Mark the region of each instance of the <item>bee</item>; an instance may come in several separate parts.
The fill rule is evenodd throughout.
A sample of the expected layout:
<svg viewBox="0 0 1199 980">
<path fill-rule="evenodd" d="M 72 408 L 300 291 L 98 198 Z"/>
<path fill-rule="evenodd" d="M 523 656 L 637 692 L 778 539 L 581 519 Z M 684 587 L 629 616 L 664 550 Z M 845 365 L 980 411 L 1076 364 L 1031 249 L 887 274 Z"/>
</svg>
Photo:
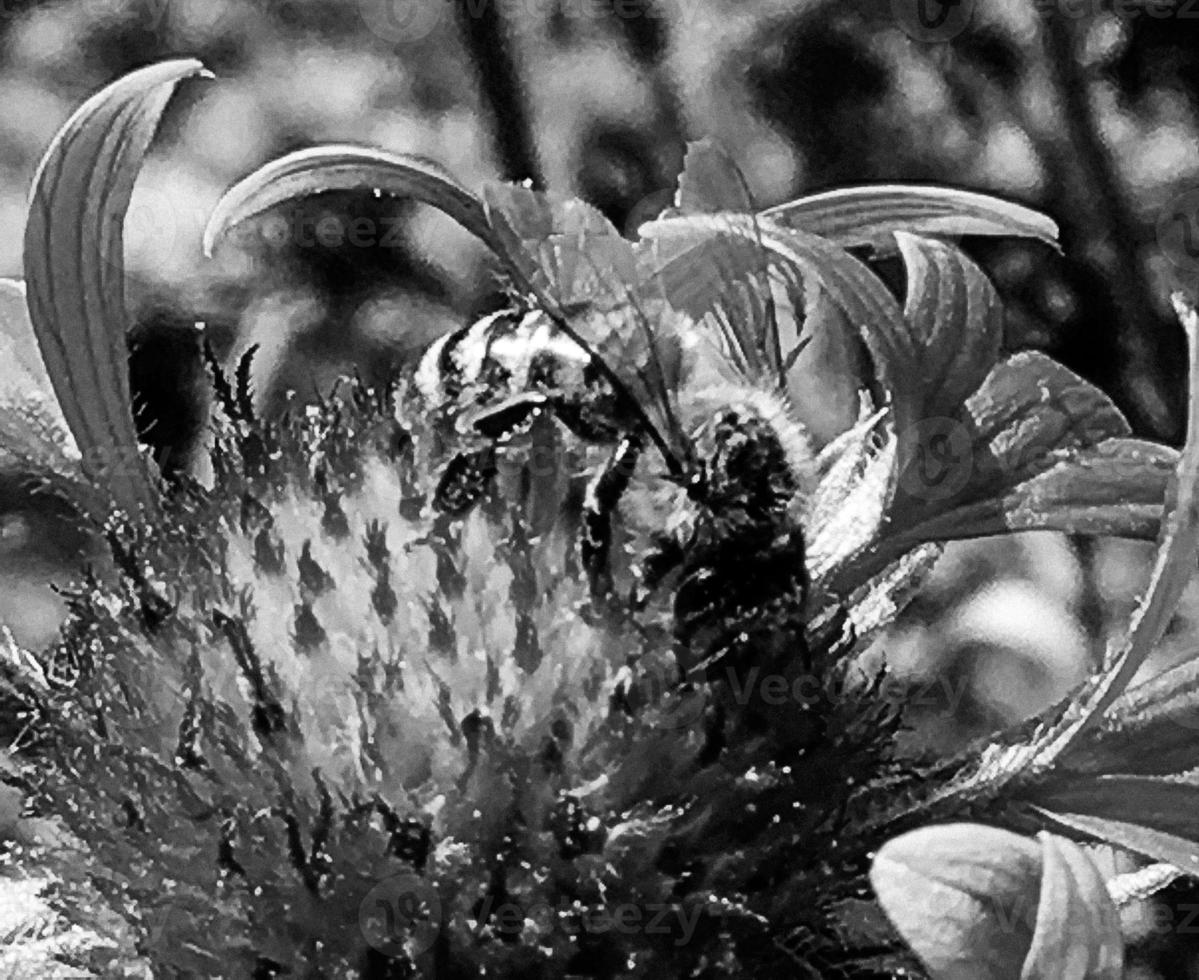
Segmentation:
<svg viewBox="0 0 1199 980">
<path fill-rule="evenodd" d="M 637 423 L 590 351 L 560 330 L 546 313 L 538 310 L 505 310 L 485 317 L 434 342 L 423 354 L 415 373 L 414 387 L 423 404 L 451 432 L 467 441 L 482 440 L 482 446 L 455 454 L 443 471 L 432 498 L 437 512 L 460 516 L 476 504 L 489 489 L 498 472 L 496 449 L 524 430 L 539 416 L 548 413 L 584 444 L 611 448 L 610 460 L 585 490 L 582 516 L 581 558 L 595 597 L 606 595 L 612 587 L 607 569 L 611 533 L 609 516 L 626 488 L 644 443 Z"/>
<path fill-rule="evenodd" d="M 688 671 L 705 676 L 760 644 L 765 632 L 788 659 L 803 647 L 803 621 L 808 589 L 801 512 L 814 478 L 813 452 L 804 426 L 796 420 L 785 395 L 786 372 L 794 358 L 781 355 L 769 305 L 757 291 L 741 288 L 722 314 L 697 322 L 657 299 L 638 294 L 639 283 L 625 282 L 607 296 L 554 311 L 531 309 L 495 313 L 444 337 L 427 349 L 416 372 L 415 387 L 427 406 L 485 445 L 455 457 L 444 471 L 434 498 L 438 508 L 462 513 L 480 499 L 495 471 L 495 448 L 536 414 L 548 413 L 584 443 L 609 447 L 608 461 L 590 478 L 583 500 L 579 545 L 593 601 L 636 610 L 674 580 L 673 621 L 677 648 Z M 648 447 L 655 447 L 666 466 L 662 497 L 671 505 L 625 599 L 617 595 L 611 564 L 613 518 Z"/>
</svg>

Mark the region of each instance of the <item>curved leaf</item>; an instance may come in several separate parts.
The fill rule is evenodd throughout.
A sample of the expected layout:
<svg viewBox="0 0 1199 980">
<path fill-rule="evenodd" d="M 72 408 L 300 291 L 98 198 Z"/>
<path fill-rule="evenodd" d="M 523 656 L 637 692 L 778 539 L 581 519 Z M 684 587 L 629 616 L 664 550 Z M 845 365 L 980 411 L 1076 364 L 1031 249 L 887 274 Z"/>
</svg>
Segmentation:
<svg viewBox="0 0 1199 980">
<path fill-rule="evenodd" d="M 1028 352 L 1014 355 L 994 367 L 981 388 L 965 404 L 965 419 L 945 417 L 921 420 L 915 440 L 920 450 L 898 477 L 886 534 L 830 588 L 840 594 L 856 588 L 913 548 L 928 542 L 956 540 L 1012 531 L 1041 529 L 1137 537 L 1155 534 L 1160 517 L 1162 495 L 1172 473 L 1175 454 L 1167 448 L 1127 438 L 1128 423 L 1105 394 L 1042 353 Z"/>
<path fill-rule="evenodd" d="M 421 201 L 445 213 L 500 254 L 499 243 L 488 222 L 481 202 L 434 163 L 417 157 L 364 146 L 333 144 L 296 151 L 271 161 L 230 188 L 216 205 L 203 234 L 203 250 L 209 257 L 220 239 L 237 225 L 281 204 L 329 191 L 375 189 L 378 193 Z"/>
<path fill-rule="evenodd" d="M 969 977 L 979 980 L 1007 980 L 1018 975 L 1033 940 L 1041 873 L 1041 849 L 1033 841 L 1005 830 L 974 824 L 961 823 L 927 827 L 901 835 L 882 845 L 874 859 L 869 877 L 885 913 L 934 977 L 952 980 Z"/>
<path fill-rule="evenodd" d="M 1123 976 L 1123 946 L 1117 910 L 1096 865 L 1080 847 L 1068 839 L 1043 832 L 1037 835 L 1041 843 L 1043 863 L 1040 895 L 1033 941 L 1021 973 L 1021 980 L 1120 980 Z"/>
<path fill-rule="evenodd" d="M 159 63 L 129 74 L 88 99 L 59 131 L 42 160 L 34 180 L 24 242 L 24 259 L 30 316 L 54 390 L 82 454 L 85 471 L 109 492 L 114 504 L 132 513 L 157 507 L 157 496 L 151 465 L 139 450 L 129 391 L 126 337 L 128 322 L 124 293 L 123 223 L 136 177 L 166 106 L 180 80 L 205 72 L 199 61 L 186 59 Z"/>
<path fill-rule="evenodd" d="M 908 530 L 893 542 L 898 549 L 931 540 L 945 541 L 1026 530 L 1053 530 L 1074 534 L 1113 536 L 1153 540 L 1160 528 L 1164 497 L 1178 459 L 1177 451 L 1162 445 L 1129 438 L 1111 438 L 1087 449 L 1072 452 L 1052 462 L 1049 468 L 1008 488 L 999 495 L 946 510 Z"/>
<path fill-rule="evenodd" d="M 1199 547 L 1199 312 L 1179 294 L 1175 294 L 1174 304 L 1187 336 L 1190 357 L 1188 429 L 1186 441 L 1167 494 L 1158 550 L 1147 593 L 1134 615 L 1129 639 L 1123 661 L 1113 669 L 1123 681 L 1116 684 L 1105 700 L 1104 708 L 1121 693 L 1165 631 L 1176 610 L 1184 590 L 1194 575 Z"/>
<path fill-rule="evenodd" d="M 908 275 L 904 316 L 915 349 L 919 351 L 919 361 L 910 365 L 912 370 L 919 371 L 925 394 L 922 418 L 956 414 L 963 402 L 979 388 L 999 358 L 1003 329 L 1003 308 L 995 289 L 980 268 L 955 247 L 899 231 L 894 235 Z"/>
<path fill-rule="evenodd" d="M 1176 485 L 1172 485 L 1162 522 L 1161 542 L 1149 589 L 1138 610 L 1130 637 L 1102 671 L 1069 696 L 1031 721 L 992 742 L 977 747 L 949 763 L 951 775 L 919 801 L 901 806 L 883 819 L 883 826 L 898 816 L 928 813 L 939 807 L 994 794 L 1017 779 L 1032 780 L 1051 772 L 1067 752 L 1090 743 L 1079 738 L 1103 720 L 1105 712 L 1116 702 L 1161 635 L 1194 568 L 1199 524 L 1199 316 L 1188 306 L 1179 309 L 1187 331 L 1191 357 L 1191 395 L 1186 446 L 1176 465 Z M 1075 424 L 1059 424 L 1052 427 L 1077 444 L 1093 437 L 1095 420 L 1086 425 L 1080 420 Z M 1065 422 L 1077 419 L 1077 411 L 1089 405 L 1097 407 L 1095 393 L 1081 390 L 1071 400 L 1074 409 L 1065 413 Z M 881 553 L 882 548 L 862 564 L 866 570 L 890 564 Z M 1190 859 L 1179 865 L 1199 869 L 1199 845 Z M 1159 860 L 1178 863 L 1156 852 L 1140 851 Z M 1175 843 L 1156 841 L 1179 852 Z M 1112 842 L 1124 845 L 1123 839 L 1112 838 Z M 906 546 L 919 543 L 917 535 Z M 1112 424 L 1111 417 L 1098 428 Z"/>
<path fill-rule="evenodd" d="M 1101 774 L 1169 775 L 1199 769 L 1199 658 L 1190 658 L 1127 690 L 1108 710 L 1101 726 L 1088 737 L 1078 741 L 1063 755 L 1062 762 L 1071 772 Z"/>
<path fill-rule="evenodd" d="M 1157 552 L 1147 591 L 1135 611 L 1127 640 L 1078 699 L 1077 707 L 1049 729 L 1034 764 L 1040 771 L 1049 767 L 1086 732 L 1102 721 L 1103 715 L 1122 694 L 1163 635 L 1196 568 L 1196 556 L 1199 551 L 1199 312 L 1180 294 L 1174 294 L 1173 303 L 1187 337 L 1189 360 L 1189 403 L 1186 441 L 1166 496 Z"/>
<path fill-rule="evenodd" d="M 876 185 L 832 190 L 773 207 L 761 213 L 763 217 L 786 227 L 800 229 L 847 246 L 871 246 L 880 254 L 893 254 L 897 248 L 893 232 L 902 231 L 935 236 L 1009 236 L 1034 238 L 1058 248 L 1058 227 L 1050 218 L 1029 208 L 988 195 L 949 187 L 909 185 Z"/>
<path fill-rule="evenodd" d="M 1191 845 L 1199 851 L 1199 784 L 1158 776 L 1105 775 L 1095 777 L 1051 778 L 1042 786 L 1029 791 L 1028 798 L 1038 806 L 1060 813 L 1081 814 L 1138 826 L 1195 842 Z"/>
</svg>

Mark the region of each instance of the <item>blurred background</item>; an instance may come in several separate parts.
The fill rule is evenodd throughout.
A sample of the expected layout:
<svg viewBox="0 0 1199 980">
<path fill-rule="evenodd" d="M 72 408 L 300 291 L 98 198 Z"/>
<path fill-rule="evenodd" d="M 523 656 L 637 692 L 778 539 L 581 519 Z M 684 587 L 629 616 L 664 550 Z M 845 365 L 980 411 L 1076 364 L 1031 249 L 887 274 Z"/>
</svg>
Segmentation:
<svg viewBox="0 0 1199 980">
<path fill-rule="evenodd" d="M 1046 211 L 1062 225 L 1064 255 L 1016 243 L 967 243 L 1008 301 L 1007 348 L 1042 348 L 1113 395 L 1140 435 L 1180 443 L 1185 399 L 1183 339 L 1168 307 L 1171 289 L 1195 290 L 1199 271 L 1199 7 L 1189 2 L 986 0 L 351 0 L 0 0 L 0 275 L 19 276 L 25 197 L 36 163 L 58 127 L 87 95 L 128 70 L 167 56 L 196 55 L 219 77 L 187 85 L 175 101 L 134 198 L 126 229 L 135 307 L 134 386 L 166 418 L 182 386 L 164 369 L 200 319 L 221 356 L 232 359 L 254 343 L 257 398 L 267 408 L 323 390 L 348 369 L 379 378 L 442 332 L 496 303 L 495 285 L 477 243 L 439 216 L 405 203 L 339 193 L 257 222 L 210 261 L 199 254 L 200 229 L 227 185 L 278 154 L 322 141 L 354 141 L 427 156 L 473 187 L 488 178 L 522 179 L 584 197 L 629 233 L 668 204 L 686 140 L 713 136 L 733 154 L 761 207 L 846 183 L 887 180 L 943 182 L 996 193 Z M 1150 547 L 1039 534 L 953 546 L 929 585 L 883 644 L 893 667 L 911 680 L 909 748 L 944 751 L 1038 709 L 1070 690 L 1123 627 L 1147 575 Z M 83 544 L 65 533 L 60 516 L 33 505 L 13 474 L 0 474 L 0 616 L 27 645 L 49 640 L 63 607 L 46 582 L 66 579 Z M 1135 976 L 1199 978 L 1182 921 L 1197 896 L 1181 887 L 1166 895 L 1172 927 L 1147 931 Z M 1154 669 L 1196 653 L 1199 594 L 1191 594 Z"/>
</svg>

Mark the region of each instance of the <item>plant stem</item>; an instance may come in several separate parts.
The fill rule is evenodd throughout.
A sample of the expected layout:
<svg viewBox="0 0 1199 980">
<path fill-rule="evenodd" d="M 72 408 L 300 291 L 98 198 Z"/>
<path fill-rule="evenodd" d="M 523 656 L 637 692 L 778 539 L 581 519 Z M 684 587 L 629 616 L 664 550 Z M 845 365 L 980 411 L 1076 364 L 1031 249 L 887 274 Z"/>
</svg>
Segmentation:
<svg viewBox="0 0 1199 980">
<path fill-rule="evenodd" d="M 536 150 L 535 142 L 512 49 L 512 41 L 499 2 L 472 3 L 467 0 L 455 0 L 467 51 L 477 74 L 481 99 L 490 115 L 502 177 L 511 181 L 531 180 L 537 188 L 545 185 Z"/>
<path fill-rule="evenodd" d="M 1063 128 L 1064 144 L 1054 147 L 1057 166 L 1064 173 L 1067 193 L 1072 188 L 1081 240 L 1105 246 L 1106 254 L 1087 258 L 1105 283 L 1116 326 L 1110 345 L 1120 362 L 1114 367 L 1118 383 L 1132 411 L 1135 428 L 1161 438 L 1180 436 L 1181 407 L 1164 395 L 1161 385 L 1154 383 L 1179 357 L 1154 309 L 1152 298 L 1144 278 L 1137 246 L 1137 224 L 1119 181 L 1114 159 L 1101 137 L 1084 69 L 1081 63 L 1074 18 L 1051 7 L 1042 17 L 1044 69 L 1057 103 L 1057 117 Z"/>
</svg>

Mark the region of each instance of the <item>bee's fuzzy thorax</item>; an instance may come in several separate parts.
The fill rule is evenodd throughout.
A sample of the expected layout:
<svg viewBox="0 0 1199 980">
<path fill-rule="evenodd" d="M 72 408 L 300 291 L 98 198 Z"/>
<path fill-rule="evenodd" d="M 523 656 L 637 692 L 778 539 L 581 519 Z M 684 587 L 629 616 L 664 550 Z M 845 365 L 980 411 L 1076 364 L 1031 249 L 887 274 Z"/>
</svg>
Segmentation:
<svg viewBox="0 0 1199 980">
<path fill-rule="evenodd" d="M 798 498 L 805 499 L 817 480 L 816 454 L 807 430 L 795 417 L 785 393 L 746 385 L 727 384 L 709 387 L 689 397 L 683 411 L 694 433 L 720 411 L 729 410 L 761 419 L 775 435 L 784 454 L 788 468 L 798 484 Z"/>
</svg>

